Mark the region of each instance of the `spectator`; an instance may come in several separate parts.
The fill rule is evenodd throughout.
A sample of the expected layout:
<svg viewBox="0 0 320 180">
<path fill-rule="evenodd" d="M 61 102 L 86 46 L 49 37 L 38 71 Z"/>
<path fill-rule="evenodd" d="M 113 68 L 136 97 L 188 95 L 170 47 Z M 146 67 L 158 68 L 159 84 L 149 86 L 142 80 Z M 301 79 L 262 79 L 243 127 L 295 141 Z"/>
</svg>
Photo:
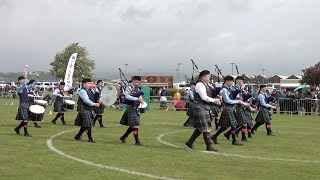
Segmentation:
<svg viewBox="0 0 320 180">
<path fill-rule="evenodd" d="M 178 89 L 177 89 L 175 94 L 174 95 L 174 100 L 181 100 L 181 95 Z"/>
<path fill-rule="evenodd" d="M 313 99 L 311 91 L 308 90 L 305 95 L 305 105 L 304 103 L 305 111 L 305 115 L 311 115 L 312 109 L 312 99 Z"/>
<path fill-rule="evenodd" d="M 316 97 L 318 102 L 318 114 L 320 117 L 320 92 L 318 92 Z"/>
<path fill-rule="evenodd" d="M 286 89 L 282 89 L 284 90 L 280 90 L 280 92 L 278 94 L 278 99 L 280 107 L 280 114 L 283 114 L 285 110 L 285 103 L 286 93 Z"/>
<path fill-rule="evenodd" d="M 168 92 L 167 92 L 165 87 L 164 86 L 162 91 L 160 91 L 160 96 L 169 96 Z"/>
<path fill-rule="evenodd" d="M 278 98 L 277 100 L 278 94 L 276 90 L 277 89 L 273 89 L 272 93 L 271 94 L 272 100 L 273 98 L 273 103 L 277 104 L 278 102 Z M 275 109 L 277 108 L 273 109 L 273 113 L 276 114 L 277 113 L 277 109 Z"/>
</svg>

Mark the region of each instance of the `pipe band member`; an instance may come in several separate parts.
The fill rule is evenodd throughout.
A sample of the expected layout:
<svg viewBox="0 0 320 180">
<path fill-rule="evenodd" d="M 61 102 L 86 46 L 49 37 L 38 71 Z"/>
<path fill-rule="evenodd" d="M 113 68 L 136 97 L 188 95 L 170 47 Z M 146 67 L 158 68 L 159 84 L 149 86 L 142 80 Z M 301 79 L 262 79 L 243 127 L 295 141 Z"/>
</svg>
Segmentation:
<svg viewBox="0 0 320 180">
<path fill-rule="evenodd" d="M 213 103 L 220 103 L 220 100 L 212 98 L 212 88 L 209 84 L 211 75 L 209 70 L 204 70 L 199 74 L 199 78 L 197 83 L 195 87 L 194 98 L 194 102 L 189 111 L 189 120 L 188 125 L 195 129 L 189 140 L 185 143 L 190 149 L 194 149 L 193 143 L 202 133 L 205 142 L 207 151 L 219 151 L 212 147 L 210 139 L 211 125 L 212 118 L 211 111 Z"/>
</svg>

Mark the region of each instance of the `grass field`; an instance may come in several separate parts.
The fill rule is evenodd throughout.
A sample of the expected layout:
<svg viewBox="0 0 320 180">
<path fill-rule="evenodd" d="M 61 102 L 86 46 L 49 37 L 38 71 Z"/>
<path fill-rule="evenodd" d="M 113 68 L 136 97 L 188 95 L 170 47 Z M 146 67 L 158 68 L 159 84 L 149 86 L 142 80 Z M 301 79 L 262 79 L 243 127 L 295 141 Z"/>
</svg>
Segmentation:
<svg viewBox="0 0 320 180">
<path fill-rule="evenodd" d="M 127 127 L 117 125 L 123 112 L 116 110 L 106 110 L 103 121 L 107 128 L 94 128 L 93 135 L 96 144 L 87 143 L 86 134 L 80 142 L 73 139 L 79 128 L 72 125 L 77 112 L 66 113 L 65 118 L 68 124 L 67 126 L 62 126 L 59 120 L 56 126 L 50 123 L 54 116 L 48 113 L 51 107 L 47 109 L 44 121 L 40 129 L 33 127 L 32 123 L 29 123 L 29 132 L 34 136 L 28 139 L 22 135 L 16 135 L 12 129 L 20 123 L 14 120 L 17 110 L 17 100 L 11 106 L 11 100 L 1 100 L 0 105 L 1 112 L 0 121 L 0 132 L 1 136 L 0 147 L 0 158 L 1 162 L 0 171 L 0 179 L 128 179 L 154 179 L 146 176 L 129 174 L 125 172 L 107 169 L 102 167 L 114 167 L 130 171 L 145 173 L 155 176 L 178 179 L 320 179 L 320 116 L 305 116 L 273 115 L 273 129 L 276 135 L 275 137 L 267 137 L 264 127 L 260 127 L 253 139 L 242 147 L 232 146 L 230 141 L 219 136 L 220 145 L 213 145 L 223 154 L 210 154 L 199 151 L 186 150 L 184 143 L 191 135 L 193 129 L 183 127 L 182 124 L 187 117 L 184 111 L 176 112 L 170 111 L 166 112 L 155 109 L 148 113 L 143 115 L 140 136 L 142 146 L 135 146 L 132 134 L 127 140 L 127 144 L 122 144 L 118 138 L 123 134 Z M 56 134 L 68 130 L 72 130 L 52 138 L 53 147 L 70 156 L 93 163 L 99 167 L 87 164 L 68 158 L 49 149 L 47 145 L 47 140 Z M 205 145 L 201 136 L 195 141 L 195 148 L 199 150 L 205 150 Z M 152 105 L 158 108 L 158 103 Z"/>
</svg>

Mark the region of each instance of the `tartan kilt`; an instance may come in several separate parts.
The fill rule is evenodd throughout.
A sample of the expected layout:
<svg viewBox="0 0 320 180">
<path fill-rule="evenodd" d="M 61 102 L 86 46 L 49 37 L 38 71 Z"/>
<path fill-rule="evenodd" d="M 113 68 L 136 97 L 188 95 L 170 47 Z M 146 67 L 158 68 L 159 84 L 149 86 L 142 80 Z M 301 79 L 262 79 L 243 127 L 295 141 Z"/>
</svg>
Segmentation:
<svg viewBox="0 0 320 180">
<path fill-rule="evenodd" d="M 257 116 L 255 120 L 256 122 L 263 123 L 270 122 L 271 120 L 271 113 L 265 108 L 260 108 L 260 109 Z"/>
<path fill-rule="evenodd" d="M 64 112 L 65 110 L 64 109 L 64 105 L 63 101 L 57 100 L 56 100 L 54 104 L 54 112 Z"/>
<path fill-rule="evenodd" d="M 189 105 L 186 115 L 187 113 L 187 116 L 190 116 L 188 117 L 192 116 L 192 111 L 194 104 L 194 102 L 190 102 Z"/>
<path fill-rule="evenodd" d="M 94 110 L 95 114 L 100 115 L 102 115 L 104 112 L 105 107 L 102 103 L 99 107 L 95 107 Z"/>
<path fill-rule="evenodd" d="M 94 123 L 94 118 L 92 112 L 92 111 L 85 109 L 81 109 L 81 111 L 79 111 L 77 117 L 75 121 L 75 125 L 77 126 L 86 127 L 92 127 Z"/>
<path fill-rule="evenodd" d="M 220 117 L 219 124 L 220 127 L 227 127 L 227 128 L 232 126 L 235 127 L 237 126 L 237 121 L 235 115 L 235 111 L 234 113 L 233 107 L 223 107 L 223 109 Z"/>
<path fill-rule="evenodd" d="M 213 105 L 211 109 L 212 111 L 212 115 L 215 117 L 219 117 L 219 112 L 220 110 L 218 106 L 217 105 Z"/>
<path fill-rule="evenodd" d="M 245 113 L 247 117 L 248 123 L 247 121 L 247 126 L 253 126 L 253 124 L 252 119 L 253 121 L 252 113 L 248 111 L 245 111 Z"/>
<path fill-rule="evenodd" d="M 133 106 L 131 105 L 127 105 L 126 110 L 123 115 L 120 122 L 121 125 L 130 126 L 139 126 L 140 124 L 140 116 L 137 109 Z"/>
<path fill-rule="evenodd" d="M 21 103 L 19 106 L 18 111 L 16 116 L 16 120 L 29 120 L 30 113 L 29 108 L 29 104 L 25 103 Z"/>
<path fill-rule="evenodd" d="M 242 126 L 248 123 L 249 120 L 248 119 L 245 113 L 245 111 L 243 107 L 241 106 L 243 105 L 237 105 L 235 106 L 236 116 L 237 122 L 239 126 Z"/>
<path fill-rule="evenodd" d="M 210 111 L 200 107 L 194 104 L 193 105 L 191 109 L 190 107 L 191 111 L 191 115 L 189 117 L 189 121 L 188 125 L 194 128 L 201 129 L 210 129 L 212 125 L 211 126 L 212 117 Z"/>
</svg>

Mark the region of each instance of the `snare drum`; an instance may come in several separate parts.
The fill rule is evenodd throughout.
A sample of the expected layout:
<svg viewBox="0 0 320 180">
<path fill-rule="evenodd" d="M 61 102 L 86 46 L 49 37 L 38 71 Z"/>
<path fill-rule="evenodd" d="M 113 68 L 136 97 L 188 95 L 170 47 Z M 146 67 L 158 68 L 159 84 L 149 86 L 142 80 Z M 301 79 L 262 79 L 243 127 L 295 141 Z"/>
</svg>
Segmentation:
<svg viewBox="0 0 320 180">
<path fill-rule="evenodd" d="M 31 105 L 29 109 L 30 111 L 30 120 L 33 121 L 42 121 L 44 115 L 45 109 L 43 106 L 37 105 L 32 105 L 32 107 Z"/>
<path fill-rule="evenodd" d="M 46 110 L 48 103 L 48 102 L 44 100 L 35 100 L 35 104 L 38 105 L 43 106 Z"/>
<path fill-rule="evenodd" d="M 70 111 L 72 111 L 73 110 L 75 105 L 75 101 L 71 100 L 65 100 L 64 102 L 64 106 L 65 110 Z"/>
<path fill-rule="evenodd" d="M 138 107 L 139 114 L 140 112 L 141 114 L 146 112 L 148 104 L 145 102 L 141 103 Z"/>
</svg>

